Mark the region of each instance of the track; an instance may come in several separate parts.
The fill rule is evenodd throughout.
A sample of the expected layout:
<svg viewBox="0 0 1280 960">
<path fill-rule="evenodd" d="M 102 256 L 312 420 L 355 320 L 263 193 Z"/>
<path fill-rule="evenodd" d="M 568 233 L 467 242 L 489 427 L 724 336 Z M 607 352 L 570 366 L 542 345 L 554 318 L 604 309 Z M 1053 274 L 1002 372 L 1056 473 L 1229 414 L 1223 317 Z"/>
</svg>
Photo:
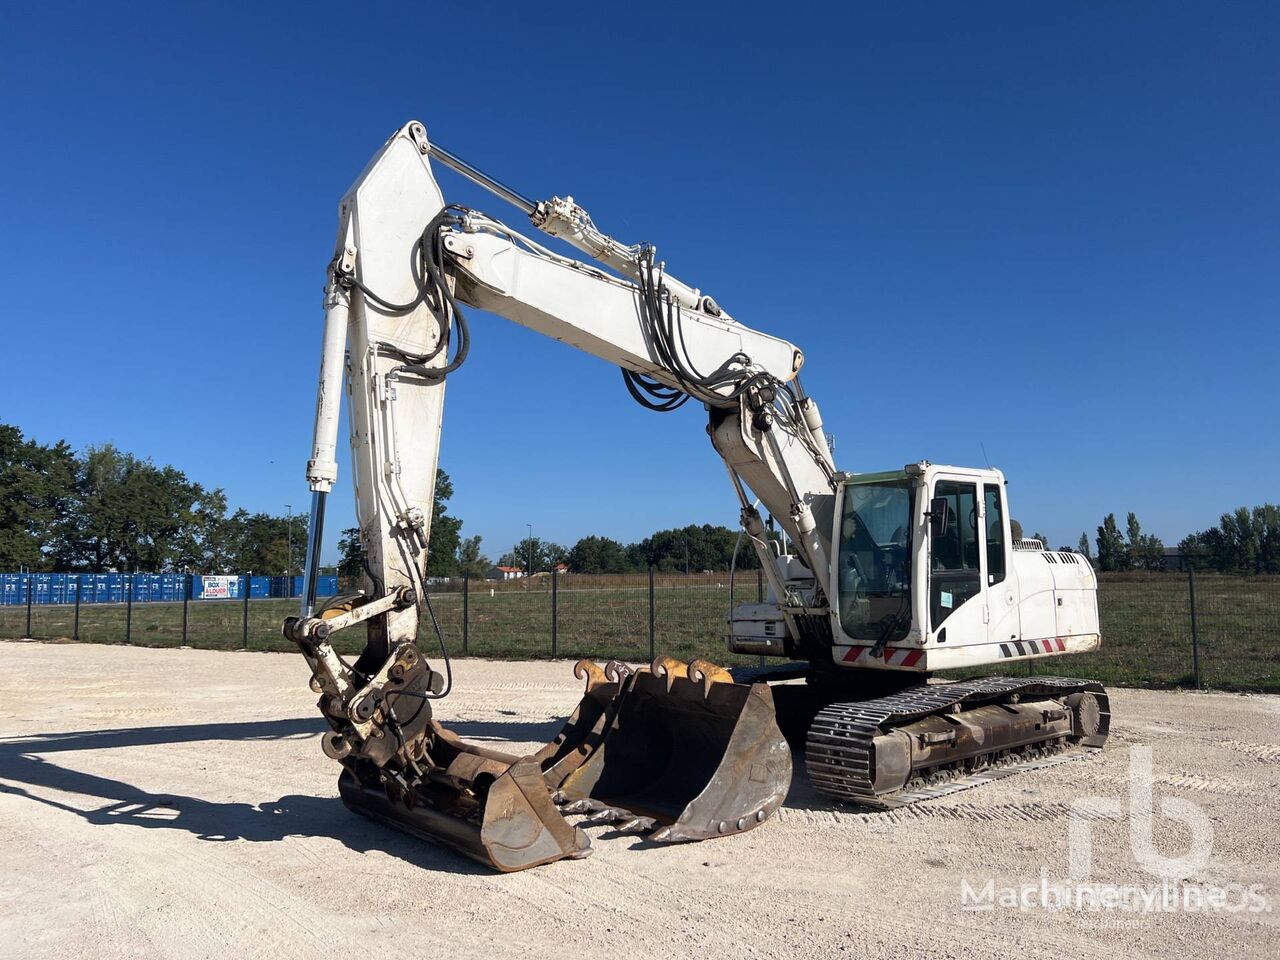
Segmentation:
<svg viewBox="0 0 1280 960">
<path fill-rule="evenodd" d="M 1054 766 L 1080 758 L 1101 747 L 1109 729 L 1109 701 L 1101 685 L 1094 681 L 1046 677 L 1027 679 L 992 677 L 947 684 L 921 685 L 878 699 L 832 704 L 819 711 L 810 728 L 805 751 L 806 768 L 816 789 L 825 795 L 873 809 L 888 810 L 988 783 L 1021 772 Z M 1061 737 L 912 772 L 911 778 L 898 790 L 876 793 L 874 737 L 926 717 L 1019 700 L 1061 699 L 1075 693 L 1092 693 L 1102 709 L 1097 734 L 1078 741 Z"/>
</svg>

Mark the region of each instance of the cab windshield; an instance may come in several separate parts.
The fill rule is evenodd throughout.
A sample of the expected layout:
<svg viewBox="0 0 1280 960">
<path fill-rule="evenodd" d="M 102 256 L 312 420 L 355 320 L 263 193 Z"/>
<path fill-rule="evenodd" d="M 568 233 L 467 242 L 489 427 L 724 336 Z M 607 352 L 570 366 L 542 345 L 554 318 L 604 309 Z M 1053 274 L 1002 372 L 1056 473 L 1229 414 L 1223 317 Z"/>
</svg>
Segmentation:
<svg viewBox="0 0 1280 960">
<path fill-rule="evenodd" d="M 910 580 L 912 521 L 914 514 L 914 485 L 904 478 L 885 481 L 849 484 L 845 489 L 838 555 L 838 608 L 843 629 L 852 639 L 869 642 L 895 642 L 904 638 L 909 631 L 911 619 Z"/>
</svg>

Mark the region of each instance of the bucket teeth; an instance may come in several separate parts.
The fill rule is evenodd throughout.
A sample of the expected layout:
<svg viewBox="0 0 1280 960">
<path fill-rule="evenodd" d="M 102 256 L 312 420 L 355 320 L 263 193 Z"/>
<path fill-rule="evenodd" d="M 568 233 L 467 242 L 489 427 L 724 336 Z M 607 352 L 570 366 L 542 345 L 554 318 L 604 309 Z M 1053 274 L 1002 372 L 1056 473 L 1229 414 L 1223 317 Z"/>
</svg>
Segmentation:
<svg viewBox="0 0 1280 960">
<path fill-rule="evenodd" d="M 580 799 L 561 803 L 559 807 L 560 814 L 576 814 L 597 813 L 609 808 L 591 799 Z M 554 803 L 557 797 L 563 797 L 563 793 L 558 793 L 552 797 Z"/>
<path fill-rule="evenodd" d="M 657 827 L 657 823 L 653 818 L 647 817 L 633 817 L 617 827 L 618 832 L 626 834 L 643 834 L 653 831 Z"/>
</svg>

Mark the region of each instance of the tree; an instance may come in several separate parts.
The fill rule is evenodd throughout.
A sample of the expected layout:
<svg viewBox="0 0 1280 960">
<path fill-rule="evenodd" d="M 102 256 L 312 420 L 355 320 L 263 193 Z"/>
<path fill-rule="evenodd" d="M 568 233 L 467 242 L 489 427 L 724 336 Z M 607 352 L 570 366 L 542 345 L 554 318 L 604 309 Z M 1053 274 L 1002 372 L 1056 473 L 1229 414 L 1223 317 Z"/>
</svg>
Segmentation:
<svg viewBox="0 0 1280 960">
<path fill-rule="evenodd" d="M 20 567 L 47 569 L 53 566 L 60 534 L 74 515 L 76 495 L 76 459 L 69 446 L 63 441 L 48 447 L 26 439 L 17 427 L 0 424 L 0 569 L 12 570 Z"/>
<path fill-rule="evenodd" d="M 218 510 L 225 509 L 225 498 L 220 490 L 208 491 L 171 466 L 160 467 L 108 444 L 89 448 L 77 466 L 75 515 L 69 518 L 59 542 L 58 559 L 62 569 L 137 571 L 160 571 L 173 568 L 197 551 L 200 525 L 208 525 Z"/>
<path fill-rule="evenodd" d="M 738 532 L 719 525 L 702 524 L 658 531 L 642 541 L 626 547 L 626 553 L 632 565 L 641 568 L 651 565 L 668 572 L 721 571 L 729 569 L 738 540 Z M 738 553 L 737 564 L 740 569 L 754 569 L 759 567 L 759 560 L 755 551 L 749 545 Z"/>
<path fill-rule="evenodd" d="M 437 468 L 428 548 L 427 571 L 428 576 L 454 576 L 460 573 L 458 557 L 461 541 L 462 520 L 449 514 L 446 504 L 455 492 L 450 477 L 445 471 Z"/>
<path fill-rule="evenodd" d="M 1141 534 L 1141 527 L 1135 513 L 1130 512 L 1127 517 L 1128 546 L 1131 568 L 1154 571 L 1164 570 L 1164 545 L 1157 536 Z"/>
<path fill-rule="evenodd" d="M 1267 503 L 1253 508 L 1241 507 L 1232 512 L 1223 514 L 1217 527 L 1189 535 L 1179 545 L 1181 552 L 1192 560 L 1198 568 L 1208 568 L 1223 572 L 1248 573 L 1280 573 L 1280 506 Z"/>
<path fill-rule="evenodd" d="M 628 559 L 622 543 L 606 537 L 592 535 L 580 539 L 569 551 L 567 561 L 570 570 L 575 573 L 594 574 L 614 574 L 630 572 L 636 568 Z"/>
<path fill-rule="evenodd" d="M 232 565 L 235 571 L 268 574 L 284 574 L 287 570 L 300 571 L 305 563 L 305 536 L 291 535 L 289 528 L 289 518 L 261 513 L 250 514 L 241 508 L 230 519 L 236 544 L 233 553 Z M 292 544 L 293 554 L 288 553 Z"/>
<path fill-rule="evenodd" d="M 462 540 L 458 552 L 458 573 L 475 579 L 481 579 L 486 576 L 491 566 L 490 562 L 483 554 L 480 547 L 482 539 L 479 535 Z"/>
<path fill-rule="evenodd" d="M 190 570 L 204 572 L 281 574 L 301 571 L 305 563 L 306 531 L 301 517 L 277 516 L 240 509 L 229 515 L 225 492 L 203 487 L 172 466 L 160 466 L 108 444 L 88 448 L 78 457 L 64 441 L 48 447 L 26 439 L 18 428 L 0 423 L 0 569 L 23 567 L 93 572 Z M 437 471 L 430 539 L 429 575 L 448 575 L 459 570 L 462 520 L 449 514 L 446 505 L 454 490 L 446 472 Z M 358 532 L 344 531 L 344 562 L 348 579 L 359 578 Z M 484 563 L 477 552 L 472 564 Z"/>
<path fill-rule="evenodd" d="M 1047 536 L 1039 532 L 1032 534 L 1032 538 L 1038 540 L 1042 543 L 1046 550 L 1051 549 L 1050 542 L 1047 537 Z"/>
<path fill-rule="evenodd" d="M 1092 560 L 1092 554 L 1089 539 L 1086 532 L 1082 532 L 1079 539 L 1077 552 L 1081 554 L 1088 559 Z"/>
<path fill-rule="evenodd" d="M 364 551 L 359 528 L 345 528 L 341 533 L 338 543 L 340 554 L 340 560 L 337 568 L 339 577 L 354 589 L 362 582 L 363 575 Z"/>
<path fill-rule="evenodd" d="M 1119 531 L 1114 513 L 1107 515 L 1102 525 L 1097 528 L 1097 546 L 1098 566 L 1101 571 L 1115 571 L 1128 569 L 1130 564 L 1130 554 L 1124 538 Z"/>
<path fill-rule="evenodd" d="M 190 512 L 190 520 L 179 533 L 174 543 L 173 565 L 175 569 L 217 573 L 235 572 L 232 568 L 240 540 L 240 532 L 237 524 L 226 514 L 227 504 L 225 495 L 221 489 L 206 491 Z M 301 556 L 305 552 L 305 545 L 294 544 Z M 301 538 L 305 542 L 305 532 Z"/>
<path fill-rule="evenodd" d="M 531 538 L 527 536 L 514 545 L 511 551 L 503 556 L 500 560 L 501 565 L 520 567 L 528 575 L 540 572 L 548 572 L 553 564 L 562 562 L 567 553 L 562 546 L 535 536 Z"/>
</svg>

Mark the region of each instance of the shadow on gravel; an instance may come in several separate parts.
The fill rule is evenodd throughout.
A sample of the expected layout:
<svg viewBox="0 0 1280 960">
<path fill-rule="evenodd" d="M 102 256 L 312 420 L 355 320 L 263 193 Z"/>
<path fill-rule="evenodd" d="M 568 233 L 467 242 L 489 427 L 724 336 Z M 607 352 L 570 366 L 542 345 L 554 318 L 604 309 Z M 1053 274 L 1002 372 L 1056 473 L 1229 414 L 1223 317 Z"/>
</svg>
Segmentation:
<svg viewBox="0 0 1280 960">
<path fill-rule="evenodd" d="M 162 726 L 46 734 L 0 740 L 0 792 L 24 798 L 74 814 L 95 825 L 124 824 L 143 828 L 185 830 L 206 841 L 273 842 L 292 836 L 333 838 L 359 854 L 377 850 L 424 869 L 453 873 L 491 874 L 487 869 L 451 851 L 362 819 L 345 808 L 339 798 L 289 795 L 255 804 L 211 801 L 185 795 L 152 793 L 124 782 L 59 766 L 42 756 L 53 753 L 210 741 L 309 739 L 322 733 L 328 726 L 318 717 L 269 721 Z M 450 727 L 466 738 L 525 741 L 550 739 L 561 724 L 504 722 L 458 722 Z M 32 793 L 27 787 L 41 788 L 105 801 L 83 809 L 68 802 Z"/>
</svg>

